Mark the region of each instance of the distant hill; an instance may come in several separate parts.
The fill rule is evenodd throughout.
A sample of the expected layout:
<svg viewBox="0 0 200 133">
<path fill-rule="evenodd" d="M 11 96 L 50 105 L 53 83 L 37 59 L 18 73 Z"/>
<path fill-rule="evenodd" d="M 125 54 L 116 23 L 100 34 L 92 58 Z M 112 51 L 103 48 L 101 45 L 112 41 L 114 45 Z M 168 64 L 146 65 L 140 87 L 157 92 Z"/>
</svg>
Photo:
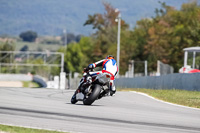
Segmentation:
<svg viewBox="0 0 200 133">
<path fill-rule="evenodd" d="M 29 30 L 32 30 L 36 32 L 40 35 L 61 35 L 65 27 L 69 33 L 88 35 L 95 31 L 89 26 L 82 26 L 87 19 L 89 14 L 92 15 L 95 13 L 104 13 L 105 11 L 101 0 L 0 0 L 0 35 L 5 34 L 18 36 L 22 32 Z M 134 27 L 137 20 L 140 20 L 141 18 L 152 17 L 154 14 L 155 8 L 160 8 L 158 1 L 165 2 L 169 5 L 179 8 L 184 2 L 188 2 L 188 0 L 102 0 L 111 3 L 112 7 L 119 8 L 120 12 L 121 10 L 122 18 L 132 27 Z"/>
</svg>

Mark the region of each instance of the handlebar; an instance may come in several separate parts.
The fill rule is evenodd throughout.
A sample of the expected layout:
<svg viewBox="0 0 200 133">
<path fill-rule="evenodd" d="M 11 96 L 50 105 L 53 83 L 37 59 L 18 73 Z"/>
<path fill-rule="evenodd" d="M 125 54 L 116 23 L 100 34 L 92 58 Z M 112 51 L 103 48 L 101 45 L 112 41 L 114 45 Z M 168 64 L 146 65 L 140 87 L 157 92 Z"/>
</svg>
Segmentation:
<svg viewBox="0 0 200 133">
<path fill-rule="evenodd" d="M 85 68 L 84 68 L 83 72 L 87 73 L 88 75 L 89 73 L 90 72 L 94 70 L 95 69 L 89 69 L 89 70 Z"/>
</svg>

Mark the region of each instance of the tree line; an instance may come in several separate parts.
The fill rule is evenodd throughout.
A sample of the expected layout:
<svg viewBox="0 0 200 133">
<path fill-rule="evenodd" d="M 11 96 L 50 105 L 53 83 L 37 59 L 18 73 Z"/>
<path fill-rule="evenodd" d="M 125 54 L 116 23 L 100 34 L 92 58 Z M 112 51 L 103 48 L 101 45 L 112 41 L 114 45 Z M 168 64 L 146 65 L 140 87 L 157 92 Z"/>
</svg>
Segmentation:
<svg viewBox="0 0 200 133">
<path fill-rule="evenodd" d="M 121 29 L 121 41 L 120 64 L 120 74 L 124 74 L 128 68 L 129 60 L 141 61 L 148 60 L 148 71 L 156 71 L 157 65 L 157 60 L 159 60 L 174 67 L 176 73 L 182 67 L 183 63 L 183 48 L 200 45 L 200 7 L 196 1 L 182 4 L 180 11 L 173 7 L 160 2 L 162 6 L 161 9 L 155 9 L 155 17 L 147 18 L 139 20 L 134 28 L 130 30 L 128 25 L 122 18 Z M 80 42 L 76 43 L 74 42 L 69 44 L 66 49 L 62 48 L 58 50 L 64 52 L 65 52 L 65 71 L 68 72 L 81 72 L 88 64 L 106 57 L 106 56 L 111 54 L 116 57 L 117 45 L 117 22 L 115 22 L 119 12 L 115 12 L 115 9 L 111 5 L 107 3 L 103 3 L 105 8 L 105 13 L 101 14 L 97 13 L 93 15 L 89 15 L 87 20 L 84 25 L 92 25 L 96 32 L 90 36 L 81 38 Z"/>
<path fill-rule="evenodd" d="M 183 65 L 183 48 L 195 46 L 200 46 L 200 7 L 196 1 L 193 2 L 183 4 L 179 10 L 178 10 L 173 7 L 160 2 L 161 6 L 162 4 L 161 9 L 155 9 L 155 16 L 150 18 L 146 18 L 139 20 L 134 28 L 130 29 L 128 25 L 122 17 L 121 26 L 120 63 L 120 74 L 123 76 L 128 69 L 128 65 L 130 60 L 141 61 L 148 60 L 148 71 L 156 71 L 157 65 L 157 60 L 159 60 L 174 67 L 176 73 Z M 108 55 L 112 55 L 116 57 L 117 49 L 117 36 L 118 24 L 115 20 L 119 14 L 114 7 L 107 3 L 103 3 L 106 11 L 102 14 L 98 13 L 88 16 L 88 18 L 84 24 L 84 26 L 90 25 L 95 29 L 95 33 L 89 36 L 77 36 L 69 35 L 66 37 L 70 37 L 76 41 L 67 41 L 68 45 L 60 47 L 61 48 L 57 51 L 65 53 L 65 72 L 82 72 L 83 68 L 89 64 L 102 59 Z M 29 32 L 27 37 L 27 33 L 20 34 L 20 38 L 29 38 L 30 41 L 34 41 L 37 34 Z M 56 67 L 52 74 L 58 74 L 60 69 Z M 65 37 L 63 34 L 62 39 L 64 42 Z M 5 49 L 3 46 L 1 49 Z M 135 68 L 139 70 L 141 68 Z"/>
</svg>

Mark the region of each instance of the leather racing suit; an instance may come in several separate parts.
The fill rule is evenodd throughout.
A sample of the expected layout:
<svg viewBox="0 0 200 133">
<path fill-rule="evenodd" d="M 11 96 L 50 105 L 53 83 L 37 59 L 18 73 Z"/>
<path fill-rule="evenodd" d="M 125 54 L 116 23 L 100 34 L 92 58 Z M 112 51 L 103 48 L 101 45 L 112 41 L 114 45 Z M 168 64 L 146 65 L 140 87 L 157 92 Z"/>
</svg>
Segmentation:
<svg viewBox="0 0 200 133">
<path fill-rule="evenodd" d="M 96 62 L 89 65 L 86 69 L 87 70 L 93 69 L 97 67 L 101 67 L 101 65 L 103 69 L 102 71 L 90 72 L 90 74 L 92 77 L 97 75 L 101 73 L 109 73 L 111 75 L 110 82 L 110 86 L 109 84 L 110 88 L 109 87 L 110 91 L 110 95 L 112 95 L 116 92 L 116 88 L 115 87 L 114 82 L 113 82 L 118 72 L 118 68 L 117 65 L 116 60 L 112 58 L 113 59 L 104 59 Z"/>
</svg>

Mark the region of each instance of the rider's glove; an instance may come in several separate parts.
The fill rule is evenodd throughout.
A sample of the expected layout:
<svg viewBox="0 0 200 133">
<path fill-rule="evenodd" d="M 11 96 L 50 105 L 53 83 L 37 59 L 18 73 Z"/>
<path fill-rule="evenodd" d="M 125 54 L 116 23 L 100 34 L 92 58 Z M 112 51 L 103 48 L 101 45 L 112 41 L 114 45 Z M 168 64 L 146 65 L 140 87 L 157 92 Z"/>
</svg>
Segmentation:
<svg viewBox="0 0 200 133">
<path fill-rule="evenodd" d="M 89 64 L 91 65 L 88 65 L 88 67 L 84 68 L 84 72 L 88 72 L 88 71 L 93 69 L 93 67 L 94 69 L 93 64 Z"/>
<path fill-rule="evenodd" d="M 89 64 L 91 65 L 87 65 L 89 66 L 87 67 L 89 70 L 94 68 L 93 64 Z"/>
<path fill-rule="evenodd" d="M 88 72 L 89 70 L 86 68 L 84 68 L 84 72 Z"/>
</svg>

